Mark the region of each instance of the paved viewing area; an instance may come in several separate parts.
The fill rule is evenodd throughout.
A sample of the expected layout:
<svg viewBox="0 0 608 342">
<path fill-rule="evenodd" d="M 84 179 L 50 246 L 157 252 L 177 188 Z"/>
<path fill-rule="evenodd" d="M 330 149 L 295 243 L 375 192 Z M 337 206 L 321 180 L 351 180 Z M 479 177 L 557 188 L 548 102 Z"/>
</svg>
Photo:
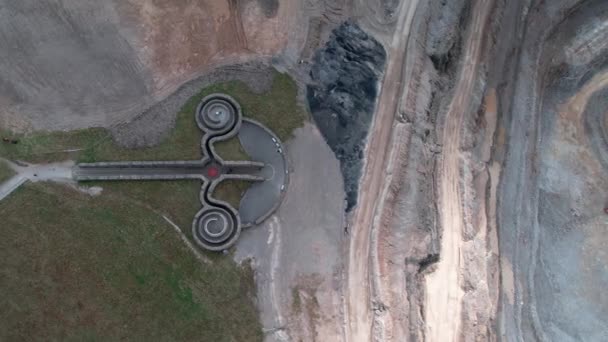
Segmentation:
<svg viewBox="0 0 608 342">
<path fill-rule="evenodd" d="M 4 182 L 0 182 L 0 201 L 12 193 L 22 185 L 28 181 L 35 182 L 44 181 L 67 182 L 72 181 L 72 170 L 74 163 L 70 161 L 38 165 L 34 164 L 29 164 L 21 162 L 18 164 L 0 157 L 0 162 L 5 162 L 8 167 L 13 170 L 15 174 Z"/>
<path fill-rule="evenodd" d="M 198 245 L 208 250 L 219 251 L 226 249 L 233 245 L 239 237 L 241 228 L 261 223 L 278 208 L 288 181 L 287 164 L 282 144 L 276 135 L 259 122 L 242 117 L 240 105 L 230 96 L 223 94 L 213 94 L 204 98 L 198 106 L 195 113 L 195 119 L 198 126 L 203 132 L 203 137 L 201 142 L 202 156 L 201 160 L 185 161 L 139 161 L 82 163 L 75 166 L 73 170 L 73 178 L 78 181 L 102 180 L 106 181 L 135 180 L 165 180 L 198 179 L 202 181 L 200 196 L 202 208 L 194 217 L 192 230 L 193 236 Z M 239 211 L 224 201 L 212 197 L 213 191 L 220 182 L 231 179 L 255 182 L 245 193 L 241 201 Z M 225 161 L 215 152 L 214 143 L 232 138 L 237 134 L 246 153 L 255 161 Z"/>
</svg>

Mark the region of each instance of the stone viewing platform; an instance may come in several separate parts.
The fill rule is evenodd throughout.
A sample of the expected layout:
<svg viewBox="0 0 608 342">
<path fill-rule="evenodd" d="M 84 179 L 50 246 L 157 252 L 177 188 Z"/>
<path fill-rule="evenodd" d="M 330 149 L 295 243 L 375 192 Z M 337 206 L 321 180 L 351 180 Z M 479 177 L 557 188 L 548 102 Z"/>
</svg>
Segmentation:
<svg viewBox="0 0 608 342">
<path fill-rule="evenodd" d="M 222 251 L 232 246 L 238 238 L 242 228 L 260 223 L 272 214 L 278 207 L 288 183 L 288 169 L 283 147 L 277 136 L 265 126 L 256 121 L 243 118 L 240 106 L 236 100 L 226 94 L 212 94 L 202 99 L 195 112 L 195 121 L 204 134 L 201 143 L 201 159 L 188 161 L 133 161 L 82 163 L 75 166 L 73 170 L 73 178 L 78 181 L 119 181 L 123 180 L 136 181 L 166 181 L 190 179 L 199 179 L 202 183 L 200 197 L 202 207 L 193 220 L 192 232 L 194 239 L 201 248 L 214 251 Z M 213 197 L 213 191 L 220 182 L 233 179 L 249 181 L 255 183 L 245 192 L 238 210 L 226 202 Z M 215 152 L 214 143 L 234 138 L 237 134 L 245 151 L 255 161 L 225 161 Z M 245 214 L 242 218 L 240 210 Z"/>
</svg>

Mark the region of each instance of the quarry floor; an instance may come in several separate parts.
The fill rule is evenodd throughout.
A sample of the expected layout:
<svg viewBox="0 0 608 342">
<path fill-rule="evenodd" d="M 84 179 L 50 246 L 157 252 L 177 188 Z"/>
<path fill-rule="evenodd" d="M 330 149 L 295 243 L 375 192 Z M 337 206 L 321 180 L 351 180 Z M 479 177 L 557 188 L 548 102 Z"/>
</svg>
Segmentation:
<svg viewBox="0 0 608 342">
<path fill-rule="evenodd" d="M 501 290 L 500 335 L 523 339 L 567 341 L 574 340 L 602 340 L 608 338 L 608 322 L 604 319 L 607 305 L 598 295 L 598 290 L 606 286 L 605 249 L 606 243 L 603 232 L 608 225 L 607 217 L 602 209 L 606 204 L 606 181 L 608 173 L 598 141 L 606 137 L 600 138 L 601 116 L 608 112 L 608 107 L 602 95 L 605 91 L 606 49 L 599 41 L 606 38 L 605 26 L 587 24 L 605 22 L 607 13 L 606 3 L 599 1 L 560 1 L 539 5 L 528 20 L 542 25 L 529 24 L 516 80 L 508 145 L 503 164 L 498 208 L 502 281 Z M 585 48 L 573 54 L 572 49 Z M 497 143 L 497 150 L 504 148 Z"/>
</svg>

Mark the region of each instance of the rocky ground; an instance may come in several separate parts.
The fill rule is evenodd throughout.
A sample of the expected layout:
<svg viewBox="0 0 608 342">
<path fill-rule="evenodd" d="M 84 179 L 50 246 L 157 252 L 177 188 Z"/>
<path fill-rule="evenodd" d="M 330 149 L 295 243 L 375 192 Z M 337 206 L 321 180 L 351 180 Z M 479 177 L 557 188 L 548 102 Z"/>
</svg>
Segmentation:
<svg viewBox="0 0 608 342">
<path fill-rule="evenodd" d="M 607 3 L 600 1 L 560 1 L 549 4 L 532 4 L 521 56 L 523 62 L 514 85 L 515 91 L 510 114 L 511 152 L 505 155 L 501 196 L 503 205 L 499 207 L 500 250 L 503 272 L 501 326 L 501 333 L 531 339 L 568 341 L 573 340 L 602 340 L 608 337 L 608 323 L 605 319 L 606 304 L 597 291 L 606 286 L 605 248 L 606 244 L 602 231 L 608 226 L 608 216 L 604 213 L 607 170 L 605 162 L 605 127 L 600 123 L 608 110 L 604 101 L 598 101 L 607 83 L 605 78 L 606 56 L 605 42 L 606 37 Z"/>
<path fill-rule="evenodd" d="M 319 132 L 311 123 L 296 130 L 293 138 L 286 147 L 291 166 L 289 190 L 278 212 L 263 224 L 244 231 L 237 247 L 236 260 L 242 260 L 253 257 L 258 287 L 258 300 L 263 328 L 269 341 L 291 341 L 299 338 L 306 341 L 321 340 L 340 341 L 343 337 L 343 316 L 341 280 L 344 260 L 341 247 L 349 236 L 343 232 L 344 223 L 344 193 L 340 175 L 339 163 Z"/>
<path fill-rule="evenodd" d="M 366 148 L 358 203 L 350 217 L 352 235 L 345 283 L 347 324 L 346 340 L 399 340 L 405 336 L 413 340 L 600 340 L 606 337 L 605 305 L 595 291 L 604 286 L 603 239 L 598 236 L 606 226 L 605 190 L 605 117 L 607 109 L 603 100 L 605 53 L 604 4 L 591 1 L 579 6 L 575 1 L 557 3 L 469 1 L 457 2 L 432 1 L 418 6 L 412 21 L 400 27 L 399 7 L 395 13 L 395 35 L 409 34 L 406 56 L 401 58 L 396 38 L 387 39 L 386 28 L 361 20 L 387 49 L 388 61 Z M 362 281 L 366 289 L 356 289 Z M 391 107 L 397 95 L 397 107 Z"/>
<path fill-rule="evenodd" d="M 340 162 L 345 184 L 347 211 L 356 206 L 359 177 L 360 179 L 364 145 L 368 134 L 377 95 L 378 79 L 382 76 L 387 54 L 379 43 L 359 28 L 357 24 L 346 22 L 334 30 L 327 44 L 315 55 L 310 73 L 311 81 L 307 88 L 307 99 L 313 118 Z"/>
<path fill-rule="evenodd" d="M 298 130 L 287 148 L 293 174 L 283 207 L 261 227 L 246 231 L 236 251 L 237 260 L 253 256 L 258 288 L 258 303 L 267 340 L 427 341 L 520 340 L 563 341 L 608 339 L 608 305 L 602 292 L 608 278 L 606 248 L 608 169 L 608 3 L 601 0 L 428 0 L 197 1 L 164 2 L 136 0 L 124 2 L 69 1 L 61 3 L 11 2 L 0 8 L 0 42 L 13 48 L 0 50 L 0 125 L 12 129 L 63 129 L 94 126 L 113 127 L 116 139 L 129 147 L 154 144 L 173 125 L 175 109 L 199 87 L 225 79 L 240 79 L 255 89 L 266 89 L 270 65 L 293 76 L 300 87 L 300 101 L 309 107 L 315 123 Z"/>
</svg>

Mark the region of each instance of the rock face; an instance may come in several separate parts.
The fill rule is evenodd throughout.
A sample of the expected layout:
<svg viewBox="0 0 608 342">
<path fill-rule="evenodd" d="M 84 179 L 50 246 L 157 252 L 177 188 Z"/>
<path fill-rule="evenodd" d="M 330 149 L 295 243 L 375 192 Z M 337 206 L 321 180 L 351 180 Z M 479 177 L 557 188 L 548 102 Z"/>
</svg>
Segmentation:
<svg viewBox="0 0 608 342">
<path fill-rule="evenodd" d="M 346 22 L 334 30 L 327 45 L 316 53 L 310 75 L 312 82 L 307 88 L 307 97 L 312 115 L 322 134 L 340 162 L 345 184 L 347 211 L 353 208 L 356 203 L 358 184 L 361 172 L 364 143 L 368 133 L 378 92 L 378 81 L 383 71 L 386 59 L 386 52 L 380 43 L 366 33 L 357 25 L 351 22 Z"/>
<path fill-rule="evenodd" d="M 437 55 L 445 55 L 451 49 L 458 39 L 459 32 L 462 32 L 462 27 L 457 27 L 463 22 L 461 15 L 466 6 L 470 6 L 469 2 L 462 0 L 452 0 L 450 1 L 431 1 L 429 4 L 430 8 L 429 11 L 430 15 L 426 47 L 427 52 L 430 56 Z"/>
</svg>

